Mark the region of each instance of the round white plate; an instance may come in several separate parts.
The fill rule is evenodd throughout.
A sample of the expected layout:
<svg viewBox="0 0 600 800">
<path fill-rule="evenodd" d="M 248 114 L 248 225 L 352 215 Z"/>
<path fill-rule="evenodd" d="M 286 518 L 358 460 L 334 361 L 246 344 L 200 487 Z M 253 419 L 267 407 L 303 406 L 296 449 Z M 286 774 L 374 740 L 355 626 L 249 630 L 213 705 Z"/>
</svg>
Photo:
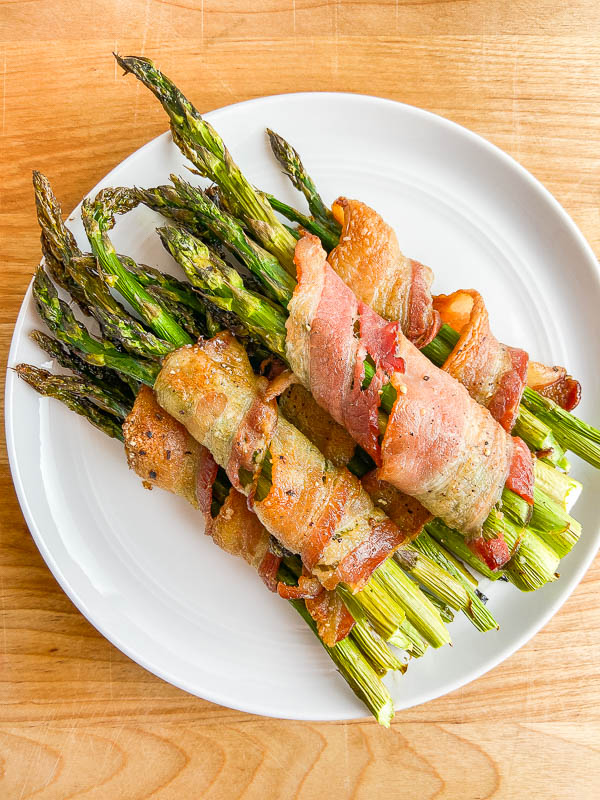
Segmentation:
<svg viewBox="0 0 600 800">
<path fill-rule="evenodd" d="M 215 702 L 254 713 L 300 719 L 343 719 L 364 716 L 366 712 L 339 676 L 308 628 L 288 605 L 269 594 L 253 571 L 221 551 L 202 532 L 200 516 L 182 501 L 158 490 L 148 493 L 125 465 L 122 448 L 53 400 L 42 399 L 9 370 L 6 391 L 6 422 L 9 456 L 15 485 L 27 523 L 48 566 L 79 609 L 109 640 L 142 666 L 181 688 Z M 600 297 L 599 273 L 594 255 L 569 217 L 544 188 L 511 158 L 469 131 L 423 110 L 367 96 L 311 93 L 269 97 L 232 106 L 207 114 L 252 182 L 301 207 L 304 202 L 278 170 L 265 139 L 267 125 L 295 144 L 328 203 L 341 193 L 373 205 L 395 228 L 403 251 L 435 269 L 435 293 L 474 286 L 484 294 L 498 338 L 525 348 L 538 360 L 566 365 L 583 383 L 582 417 L 598 421 L 600 347 L 597 320 Z M 561 580 L 527 596 L 504 582 L 481 585 L 501 626 L 500 631 L 480 634 L 461 616 L 451 625 L 454 647 L 430 652 L 389 683 L 398 710 L 419 704 L 458 688 L 495 666 L 528 640 L 554 614 L 580 580 L 598 548 L 597 499 L 600 488 L 600 474 L 574 457 L 573 473 L 586 487 L 574 513 L 585 527 L 581 541 L 561 566 Z M 114 169 L 96 188 L 119 185 L 151 186 L 166 181 L 171 172 L 183 172 L 184 161 L 167 133 L 150 142 Z M 116 226 L 113 239 L 118 251 L 178 273 L 153 231 L 159 218 L 140 208 Z M 29 330 L 40 325 L 28 290 L 16 325 L 9 361 L 48 365 L 48 360 L 28 338 Z M 72 214 L 71 225 L 81 246 L 87 249 L 80 221 Z"/>
</svg>

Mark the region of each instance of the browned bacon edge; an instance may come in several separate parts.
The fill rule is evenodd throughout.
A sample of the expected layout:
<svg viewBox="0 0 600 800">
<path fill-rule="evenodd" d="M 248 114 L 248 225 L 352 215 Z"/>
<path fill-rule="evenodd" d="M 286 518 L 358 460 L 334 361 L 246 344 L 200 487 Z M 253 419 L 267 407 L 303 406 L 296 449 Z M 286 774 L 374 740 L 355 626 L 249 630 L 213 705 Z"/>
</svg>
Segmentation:
<svg viewBox="0 0 600 800">
<path fill-rule="evenodd" d="M 509 432 L 514 426 L 526 378 L 529 357 L 525 351 L 508 347 L 500 343 L 491 332 L 487 310 L 480 294 L 474 290 L 460 290 L 448 295 L 439 295 L 434 298 L 434 306 L 440 314 L 442 320 L 460 334 L 460 338 L 445 363 L 443 368 L 464 385 L 475 400 L 488 408 L 493 417 Z"/>
<path fill-rule="evenodd" d="M 269 590 L 276 593 L 278 586 L 277 575 L 282 558 L 271 551 L 271 537 L 255 515 L 248 509 L 245 497 L 232 488 L 216 516 L 211 515 L 212 493 L 218 467 L 209 451 L 194 440 L 183 426 L 159 406 L 150 387 L 143 386 L 138 394 L 133 409 L 123 424 L 126 452 L 129 465 L 143 480 L 147 489 L 157 486 L 184 497 L 204 515 L 206 532 L 219 547 L 233 555 L 240 556 L 255 569 Z M 313 604 L 307 599 L 307 608 L 315 620 L 319 634 L 325 643 L 331 646 L 346 636 L 354 621 L 336 599 L 319 584 L 319 600 Z M 277 392 L 290 385 L 289 374 L 274 387 Z"/>
</svg>

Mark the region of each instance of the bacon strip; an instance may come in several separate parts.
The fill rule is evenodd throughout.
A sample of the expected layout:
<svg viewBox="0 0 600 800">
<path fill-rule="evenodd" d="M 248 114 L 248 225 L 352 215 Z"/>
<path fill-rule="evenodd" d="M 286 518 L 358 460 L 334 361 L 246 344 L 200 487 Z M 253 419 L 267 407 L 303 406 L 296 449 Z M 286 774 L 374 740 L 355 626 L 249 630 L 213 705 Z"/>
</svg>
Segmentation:
<svg viewBox="0 0 600 800">
<path fill-rule="evenodd" d="M 475 400 L 489 409 L 493 417 L 509 432 L 514 425 L 526 379 L 528 356 L 524 351 L 510 348 L 498 342 L 491 331 L 486 307 L 479 293 L 473 290 L 461 290 L 449 295 L 439 295 L 434 298 L 434 306 L 440 314 L 442 320 L 461 334 L 459 340 L 446 361 L 443 368 L 464 385 Z"/>
<path fill-rule="evenodd" d="M 370 429 L 361 421 L 348 425 L 346 409 L 356 405 L 353 394 L 361 390 L 346 377 L 361 372 L 355 361 L 362 356 L 359 346 L 350 347 L 347 342 L 355 341 L 356 310 L 360 308 L 352 292 L 333 272 L 317 237 L 306 235 L 297 243 L 295 257 L 299 281 L 289 307 L 287 355 L 291 367 L 319 403 L 381 464 L 378 477 L 391 483 L 403 492 L 414 497 L 431 513 L 442 518 L 448 525 L 476 538 L 486 517 L 499 498 L 509 471 L 513 447 L 512 440 L 485 409 L 472 399 L 465 388 L 447 373 L 435 367 L 396 329 L 394 349 L 387 349 L 387 356 L 378 355 L 378 371 L 388 356 L 404 366 L 405 374 L 394 370 L 390 381 L 398 393 L 381 444 L 373 451 Z M 383 331 L 387 324 L 371 311 L 362 311 L 361 324 Z M 336 297 L 335 307 L 345 311 L 335 315 L 329 297 Z M 324 304 L 321 295 L 328 298 Z"/>
<path fill-rule="evenodd" d="M 532 455 L 524 441 L 518 437 L 513 437 L 513 450 L 510 468 L 506 483 L 506 487 L 514 492 L 527 501 L 528 504 L 533 506 L 534 502 L 533 489 L 534 491 L 534 468 Z"/>
<path fill-rule="evenodd" d="M 157 486 L 185 498 L 193 507 L 201 511 L 205 519 L 205 531 L 220 548 L 233 555 L 240 556 L 257 571 L 272 591 L 276 590 L 273 569 L 276 576 L 280 558 L 275 565 L 269 550 L 270 535 L 254 515 L 248 510 L 244 497 L 231 489 L 216 518 L 211 516 L 212 488 L 217 472 L 218 466 L 208 450 L 193 439 L 184 427 L 160 407 L 151 389 L 143 385 L 138 394 L 133 408 L 123 425 L 125 448 L 129 466 L 142 478 L 148 489 Z"/>
<path fill-rule="evenodd" d="M 299 555 L 326 588 L 331 589 L 343 578 L 357 588 L 366 581 L 377 564 L 402 544 L 406 536 L 375 507 L 355 476 L 330 462 L 295 428 L 279 414 L 268 445 L 270 457 L 270 481 L 268 493 L 253 495 L 254 487 L 247 483 L 242 487 L 262 523 L 284 548 Z M 248 414 L 261 400 L 268 404 L 269 392 L 254 374 L 243 348 L 231 335 L 224 333 L 210 340 L 177 350 L 166 358 L 155 386 L 158 402 L 171 414 L 181 421 L 196 440 L 210 449 L 218 463 L 225 467 L 231 463 L 231 453 L 239 439 L 238 430 Z"/>
<path fill-rule="evenodd" d="M 441 319 L 463 335 L 448 366 L 455 377 L 465 383 L 472 396 L 490 409 L 493 416 L 510 432 L 513 426 L 524 385 L 528 356 L 521 350 L 508 347 L 498 342 L 491 333 L 484 305 L 476 291 L 460 291 L 448 296 L 442 295 L 432 299 L 430 289 L 434 275 L 430 268 L 402 256 L 395 233 L 373 209 L 358 201 L 340 197 L 331 208 L 343 228 L 339 245 L 329 254 L 328 261 L 336 272 L 358 297 L 386 320 L 399 320 L 404 336 L 421 349 L 437 335 Z M 582 388 L 563 368 L 539 366 L 546 372 L 543 382 L 528 379 L 527 384 L 570 411 L 578 404 Z"/>
<path fill-rule="evenodd" d="M 369 306 L 374 308 L 385 319 L 398 321 L 406 337 L 418 347 L 423 347 L 433 339 L 439 330 L 440 323 L 439 316 L 433 307 L 430 288 L 434 275 L 429 268 L 404 256 L 400 250 L 395 233 L 374 210 L 359 201 L 340 197 L 335 202 L 333 208 L 344 220 L 339 244 L 328 256 L 329 263 L 344 282 L 351 286 L 358 297 Z"/>
<path fill-rule="evenodd" d="M 355 297 L 331 268 L 324 269 L 324 252 L 318 239 L 313 236 L 304 236 L 300 248 L 301 257 L 296 258 L 298 286 L 289 305 L 287 348 L 289 362 L 302 383 L 309 388 L 318 404 L 327 409 L 333 418 L 340 423 L 376 462 L 380 462 L 378 415 L 379 393 L 387 374 L 404 368 L 397 350 L 398 325 L 385 323 Z M 376 373 L 364 391 L 365 358 L 371 357 Z"/>
<path fill-rule="evenodd" d="M 581 387 L 578 381 L 566 373 L 566 368 L 557 366 L 548 367 L 538 362 L 530 362 L 528 366 L 527 379 L 527 385 L 542 395 L 554 401 L 565 410 L 571 411 L 579 404 L 581 397 Z"/>
</svg>

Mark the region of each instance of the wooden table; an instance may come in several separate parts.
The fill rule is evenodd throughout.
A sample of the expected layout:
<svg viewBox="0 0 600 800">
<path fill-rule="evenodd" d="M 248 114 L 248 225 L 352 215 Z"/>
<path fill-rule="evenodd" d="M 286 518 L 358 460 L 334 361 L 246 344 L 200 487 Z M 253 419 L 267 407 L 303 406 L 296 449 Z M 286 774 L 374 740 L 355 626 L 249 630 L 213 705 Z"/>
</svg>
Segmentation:
<svg viewBox="0 0 600 800">
<path fill-rule="evenodd" d="M 543 182 L 571 214 L 594 248 L 600 253 L 600 13 L 596 0 L 435 1 L 217 0 L 0 0 L 1 125 L 0 270 L 0 337 L 4 360 L 17 311 L 40 253 L 29 174 L 34 166 L 49 175 L 65 209 L 70 209 L 113 165 L 165 128 L 163 113 L 134 80 L 121 80 L 110 51 L 150 55 L 187 90 L 202 111 L 252 97 L 296 90 L 339 90 L 380 95 L 426 108 L 471 128 L 510 153 Z M 528 645 L 487 676 L 445 698 L 397 715 L 390 733 L 368 720 L 334 724 L 298 723 L 252 717 L 189 696 L 144 671 L 104 640 L 65 597 L 32 542 L 16 502 L 4 448 L 0 468 L 0 615 L 0 797 L 9 800 L 71 798 L 309 798 L 315 796 L 370 799 L 379 796 L 410 798 L 590 798 L 600 796 L 600 563 L 599 559 L 559 614 Z"/>
</svg>

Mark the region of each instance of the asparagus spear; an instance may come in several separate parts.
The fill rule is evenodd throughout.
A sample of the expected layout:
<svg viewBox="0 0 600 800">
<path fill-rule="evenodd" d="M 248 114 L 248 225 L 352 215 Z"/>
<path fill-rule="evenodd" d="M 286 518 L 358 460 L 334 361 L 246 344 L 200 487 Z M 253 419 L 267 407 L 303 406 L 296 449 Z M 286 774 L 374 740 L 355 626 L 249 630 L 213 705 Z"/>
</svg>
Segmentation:
<svg viewBox="0 0 600 800">
<path fill-rule="evenodd" d="M 227 187 L 228 202 L 235 215 L 245 218 L 259 239 L 269 241 L 270 250 L 289 271 L 293 273 L 293 254 L 295 239 L 279 221 L 265 198 L 252 187 L 236 164 L 219 136 L 209 123 L 204 120 L 196 109 L 168 78 L 156 68 L 149 59 L 133 57 L 124 58 L 114 54 L 117 61 L 126 73 L 131 73 L 153 92 L 169 116 L 175 141 L 183 145 L 185 155 L 190 159 L 200 173 L 221 186 Z"/>
<path fill-rule="evenodd" d="M 341 227 L 323 201 L 313 181 L 306 171 L 296 150 L 281 136 L 267 128 L 267 132 L 272 150 L 277 160 L 296 188 L 303 193 L 308 203 L 309 208 L 314 217 L 322 223 L 334 234 L 333 245 L 337 244 L 336 238 L 339 238 Z"/>
<path fill-rule="evenodd" d="M 191 283 L 203 292 L 215 305 L 238 316 L 253 335 L 262 340 L 269 349 L 279 355 L 285 350 L 285 314 L 280 307 L 253 293 L 246 290 L 243 281 L 238 272 L 224 262 L 202 242 L 180 227 L 170 226 L 157 229 L 158 233 L 165 247 L 181 265 Z"/>
<path fill-rule="evenodd" d="M 93 381 L 98 385 L 107 387 L 116 399 L 122 403 L 132 403 L 139 385 L 136 381 L 132 384 L 124 380 L 115 372 L 107 368 L 91 364 L 85 361 L 74 352 L 65 346 L 58 340 L 39 330 L 34 330 L 30 333 L 30 337 L 43 350 L 58 362 L 61 366 L 71 370 L 85 379 Z"/>
<path fill-rule="evenodd" d="M 237 255 L 243 254 L 244 262 L 252 272 L 260 276 L 266 292 L 271 299 L 287 305 L 292 295 L 295 281 L 282 267 L 275 257 L 258 246 L 247 235 L 237 220 L 223 212 L 199 189 L 172 175 L 173 187 L 158 187 L 147 190 L 137 190 L 138 195 L 145 204 L 163 213 L 167 209 L 185 207 L 194 212 L 194 220 L 186 226 L 195 229 L 207 227 Z"/>
<path fill-rule="evenodd" d="M 140 359 L 118 349 L 111 343 L 94 338 L 83 324 L 77 320 L 69 306 L 59 298 L 55 288 L 40 266 L 35 273 L 33 285 L 33 294 L 41 317 L 55 334 L 58 340 L 74 349 L 80 358 L 91 365 L 110 368 L 152 386 L 160 369 L 156 363 Z"/>
<path fill-rule="evenodd" d="M 36 368 L 27 364 L 20 364 L 15 368 L 18 375 L 42 395 L 58 399 L 71 410 L 87 419 L 97 428 L 111 437 L 123 441 L 123 435 L 121 426 L 122 420 L 111 411 L 100 408 L 88 398 L 88 391 L 78 391 L 73 381 L 55 380 L 69 376 L 55 376 L 45 370 Z"/>
<path fill-rule="evenodd" d="M 111 283 L 142 317 L 155 333 L 166 341 L 177 346 L 192 343 L 192 339 L 181 327 L 132 275 L 122 264 L 108 236 L 108 232 L 114 224 L 114 216 L 131 210 L 137 202 L 133 203 L 129 192 L 121 192 L 117 190 L 102 190 L 93 201 L 85 199 L 82 205 L 82 218 L 92 250 L 105 274 L 112 277 Z"/>
<path fill-rule="evenodd" d="M 331 251 L 338 244 L 339 236 L 333 232 L 318 220 L 305 215 L 270 194 L 265 195 L 274 210 L 279 212 L 289 220 L 297 223 L 303 229 L 318 236 L 326 250 Z"/>
<path fill-rule="evenodd" d="M 124 418 L 132 408 L 132 403 L 122 401 L 111 392 L 106 391 L 93 381 L 84 379 L 80 376 L 68 375 L 55 375 L 44 369 L 20 363 L 16 369 L 17 374 L 40 392 L 42 387 L 47 396 L 71 395 L 96 404 L 102 410 L 115 416 L 118 420 Z"/>
</svg>

